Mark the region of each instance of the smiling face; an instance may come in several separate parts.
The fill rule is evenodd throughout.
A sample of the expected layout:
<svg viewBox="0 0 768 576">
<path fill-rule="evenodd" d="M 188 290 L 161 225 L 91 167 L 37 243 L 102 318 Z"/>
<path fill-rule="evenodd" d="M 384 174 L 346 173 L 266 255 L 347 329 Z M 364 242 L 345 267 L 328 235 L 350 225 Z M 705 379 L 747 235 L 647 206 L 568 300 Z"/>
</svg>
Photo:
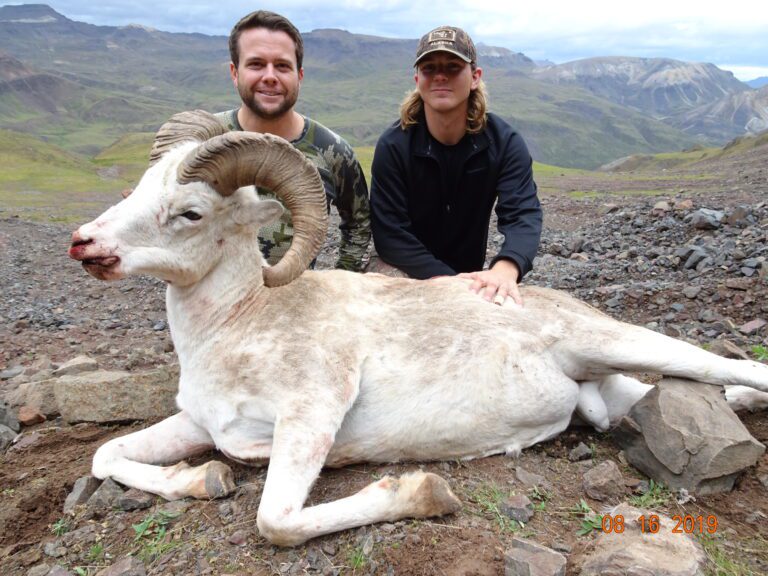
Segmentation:
<svg viewBox="0 0 768 576">
<path fill-rule="evenodd" d="M 303 78 L 303 69 L 298 68 L 296 60 L 296 47 L 289 35 L 282 31 L 263 28 L 252 28 L 242 32 L 239 39 L 240 58 L 237 66 L 230 64 L 230 71 L 233 82 L 245 106 L 257 117 L 267 120 L 274 120 L 290 112 L 298 99 L 300 83 Z"/>
<path fill-rule="evenodd" d="M 475 68 L 460 58 L 448 52 L 434 52 L 424 57 L 418 64 L 414 78 L 417 89 L 423 101 L 427 113 L 444 113 L 461 112 L 465 115 L 470 92 L 478 87 L 482 73 L 480 68 Z"/>
</svg>

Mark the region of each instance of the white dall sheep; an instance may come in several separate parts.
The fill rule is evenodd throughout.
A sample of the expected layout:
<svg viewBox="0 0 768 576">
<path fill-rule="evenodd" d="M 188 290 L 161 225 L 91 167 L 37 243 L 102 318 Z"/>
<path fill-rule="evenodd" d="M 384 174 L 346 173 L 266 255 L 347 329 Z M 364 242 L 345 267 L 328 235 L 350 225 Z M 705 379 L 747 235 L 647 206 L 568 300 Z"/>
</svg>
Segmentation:
<svg viewBox="0 0 768 576">
<path fill-rule="evenodd" d="M 696 347 L 610 318 L 559 291 L 523 286 L 524 307 L 490 304 L 468 291 L 468 281 L 451 276 L 422 281 L 340 271 L 304 271 L 325 238 L 327 215 L 322 185 L 314 167 L 288 143 L 268 135 L 222 133 L 217 120 L 203 113 L 182 113 L 160 129 L 151 165 L 132 195 L 74 233 L 70 253 L 95 277 L 109 281 L 133 274 L 150 274 L 167 281 L 167 314 L 181 369 L 177 402 L 181 412 L 149 428 L 105 443 L 94 456 L 93 474 L 172 499 L 221 497 L 235 488 L 230 468 L 217 461 L 191 468 L 182 459 L 215 447 L 234 461 L 269 464 L 257 520 L 261 533 L 275 544 L 294 545 L 320 535 L 376 522 L 456 512 L 461 504 L 441 477 L 421 472 L 385 478 L 342 500 L 305 507 L 305 500 L 322 467 L 362 462 L 472 458 L 503 452 L 512 454 L 564 431 L 576 410 L 601 429 L 636 399 L 633 385 L 616 395 L 626 383 L 620 372 L 654 372 L 716 384 L 741 384 L 768 393 L 768 365 L 720 358 Z M 274 190 L 291 211 L 296 234 L 289 252 L 277 266 L 267 268 L 259 252 L 257 229 L 282 213 L 278 201 L 257 199 L 253 183 Z"/>
</svg>

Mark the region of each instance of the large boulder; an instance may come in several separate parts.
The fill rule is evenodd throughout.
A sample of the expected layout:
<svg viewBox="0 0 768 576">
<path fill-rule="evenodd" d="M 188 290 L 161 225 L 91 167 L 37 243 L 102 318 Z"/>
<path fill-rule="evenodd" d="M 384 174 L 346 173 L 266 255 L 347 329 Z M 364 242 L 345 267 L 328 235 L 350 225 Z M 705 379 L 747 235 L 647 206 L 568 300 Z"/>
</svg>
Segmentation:
<svg viewBox="0 0 768 576">
<path fill-rule="evenodd" d="M 69 423 L 90 422 L 99 423 L 112 423 L 139 420 L 157 419 L 169 416 L 178 411 L 175 402 L 175 396 L 177 392 L 178 368 L 172 367 L 143 372 L 98 371 L 63 377 L 54 380 L 54 393 L 62 418 Z"/>
<path fill-rule="evenodd" d="M 674 490 L 684 489 L 692 493 L 707 494 L 731 490 L 738 475 L 745 469 L 755 464 L 766 448 L 751 435 L 725 401 L 721 387 L 701 384 L 681 379 L 665 378 L 634 405 L 629 414 L 624 417 L 613 435 L 624 450 L 628 462 L 652 478 Z"/>
</svg>

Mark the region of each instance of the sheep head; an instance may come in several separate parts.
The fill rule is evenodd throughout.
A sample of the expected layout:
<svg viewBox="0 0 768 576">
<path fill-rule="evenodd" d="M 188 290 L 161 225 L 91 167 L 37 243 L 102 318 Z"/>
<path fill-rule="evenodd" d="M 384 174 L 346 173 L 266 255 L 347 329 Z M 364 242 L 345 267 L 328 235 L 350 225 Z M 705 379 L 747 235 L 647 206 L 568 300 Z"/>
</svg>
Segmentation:
<svg viewBox="0 0 768 576">
<path fill-rule="evenodd" d="M 151 165 L 132 194 L 120 203 L 74 233 L 70 256 L 81 261 L 88 272 L 100 279 L 111 280 L 130 274 L 150 274 L 180 285 L 192 284 L 203 277 L 224 255 L 226 239 L 236 234 L 254 236 L 257 228 L 280 216 L 283 207 L 277 201 L 259 200 L 252 186 L 263 186 L 273 191 L 291 212 L 295 233 L 291 246 L 279 263 L 262 271 L 266 286 L 277 286 L 288 283 L 305 269 L 320 249 L 327 229 L 326 201 L 323 186 L 315 167 L 286 141 L 272 135 L 241 132 L 224 132 L 215 117 L 197 110 L 174 116 L 158 133 L 150 160 Z"/>
</svg>

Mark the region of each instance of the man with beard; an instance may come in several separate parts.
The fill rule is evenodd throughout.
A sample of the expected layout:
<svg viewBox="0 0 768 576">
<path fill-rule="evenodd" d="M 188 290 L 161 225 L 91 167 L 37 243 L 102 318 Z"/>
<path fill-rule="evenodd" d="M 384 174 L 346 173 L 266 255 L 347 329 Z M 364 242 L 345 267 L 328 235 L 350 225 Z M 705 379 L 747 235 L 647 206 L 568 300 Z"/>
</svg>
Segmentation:
<svg viewBox="0 0 768 576">
<path fill-rule="evenodd" d="M 325 188 L 329 209 L 332 202 L 339 212 L 341 235 L 337 268 L 360 272 L 370 238 L 369 202 L 366 181 L 352 148 L 339 136 L 317 122 L 296 112 L 294 108 L 303 76 L 303 42 L 299 31 L 284 17 L 269 11 L 256 11 L 242 18 L 234 27 L 229 38 L 231 78 L 242 100 L 241 107 L 215 115 L 227 129 L 269 133 L 287 139 L 317 167 Z M 290 213 L 286 211 L 279 221 L 260 230 L 260 243 L 265 257 L 270 264 L 276 263 L 286 251 L 293 235 Z M 259 197 L 275 197 L 269 190 L 259 189 Z"/>
</svg>

